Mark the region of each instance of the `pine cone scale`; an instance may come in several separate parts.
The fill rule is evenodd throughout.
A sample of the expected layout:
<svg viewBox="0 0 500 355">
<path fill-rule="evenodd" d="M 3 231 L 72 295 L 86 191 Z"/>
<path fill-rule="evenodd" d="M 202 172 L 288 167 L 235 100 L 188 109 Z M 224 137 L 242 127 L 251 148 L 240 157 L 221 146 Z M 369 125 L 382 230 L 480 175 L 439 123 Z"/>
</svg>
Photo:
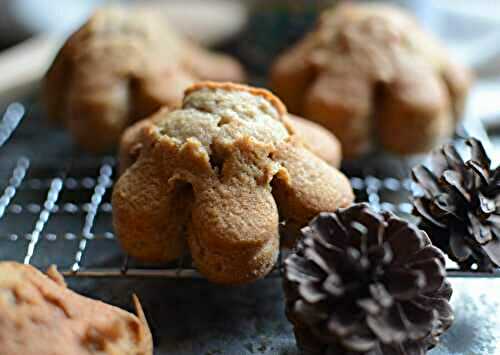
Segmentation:
<svg viewBox="0 0 500 355">
<path fill-rule="evenodd" d="M 405 230 L 404 233 L 395 234 L 388 238 L 387 241 L 391 249 L 399 251 L 394 256 L 393 263 L 397 265 L 398 264 L 406 260 L 417 251 L 420 251 L 423 247 L 429 243 L 430 243 L 425 235 L 410 227 Z"/>
<path fill-rule="evenodd" d="M 399 300 L 412 299 L 423 287 L 425 283 L 425 276 L 423 272 L 416 270 L 395 269 L 387 271 L 383 279 L 384 284 L 387 285 L 388 290 L 391 295 Z"/>
<path fill-rule="evenodd" d="M 305 300 L 309 303 L 313 304 L 317 303 L 322 300 L 323 300 L 327 297 L 318 283 L 314 282 L 303 282 L 299 287 L 299 292 Z"/>
<path fill-rule="evenodd" d="M 480 193 L 478 195 L 479 202 L 479 206 L 482 213 L 480 216 L 481 217 L 485 220 L 487 220 L 491 214 L 493 214 L 496 210 L 496 205 L 494 200 L 487 197 Z"/>
<path fill-rule="evenodd" d="M 429 309 L 413 300 L 409 300 L 407 301 L 402 301 L 400 304 L 403 310 L 402 314 L 404 314 L 406 319 L 411 325 L 411 327 L 415 333 L 417 338 L 421 337 L 431 331 L 427 325 L 434 323 L 437 317 L 433 309 Z"/>
<path fill-rule="evenodd" d="M 422 186 L 424 190 L 424 193 L 427 198 L 432 198 L 432 196 L 438 194 L 440 191 L 439 183 L 437 179 L 427 167 L 423 166 L 416 166 L 412 171 L 412 176 L 414 180 L 419 182 Z"/>
<path fill-rule="evenodd" d="M 308 264 L 300 262 L 299 258 L 295 255 L 290 255 L 290 258 L 286 262 L 289 272 L 288 274 L 291 281 L 297 282 L 305 279 L 313 281 L 321 281 L 321 273 L 314 264 Z"/>
<path fill-rule="evenodd" d="M 467 161 L 466 164 L 469 167 L 481 178 L 481 183 L 483 184 L 487 184 L 489 179 L 489 174 L 488 169 L 484 168 L 484 166 L 474 161 Z"/>
<path fill-rule="evenodd" d="M 421 216 L 425 218 L 425 220 L 431 222 L 434 226 L 442 228 L 446 228 L 446 224 L 438 221 L 438 220 L 434 218 L 435 213 L 431 213 L 431 212 L 427 210 L 427 206 L 431 203 L 429 200 L 425 201 L 424 197 L 413 201 L 413 205 L 416 210 Z M 439 217 L 443 217 L 446 215 L 442 215 Z"/>
<path fill-rule="evenodd" d="M 500 240 L 499 236 L 500 234 L 497 234 L 496 240 L 495 240 L 484 245 L 483 248 L 486 253 L 491 260 L 497 265 L 500 265 Z"/>
<path fill-rule="evenodd" d="M 347 348 L 354 352 L 364 352 L 368 351 L 374 347 L 376 345 L 376 341 L 372 339 L 366 337 L 362 337 L 357 335 L 353 335 L 342 340 L 342 344 Z"/>
<path fill-rule="evenodd" d="M 450 170 L 446 170 L 442 176 L 443 181 L 448 184 L 450 188 L 456 190 L 458 196 L 462 198 L 466 201 L 470 203 L 471 201 L 471 196 L 463 186 L 465 183 L 462 175 L 455 171 Z"/>
<path fill-rule="evenodd" d="M 481 166 L 484 166 L 489 167 L 491 163 L 491 161 L 486 153 L 485 149 L 479 141 L 474 139 L 469 139 L 471 140 L 467 140 L 466 144 L 471 148 L 471 161 L 478 161 Z"/>
<path fill-rule="evenodd" d="M 445 301 L 441 298 L 425 296 L 421 294 L 418 298 L 418 303 L 424 305 L 429 309 L 436 309 L 439 314 L 440 314 L 442 318 L 446 319 L 447 322 L 451 322 L 453 319 L 453 312 L 449 303 L 449 302 Z"/>
<path fill-rule="evenodd" d="M 463 231 L 454 231 L 453 226 L 450 234 L 450 238 L 449 245 L 450 249 L 453 254 L 455 259 L 460 262 L 467 260 L 472 254 L 472 249 L 468 245 L 463 237 Z"/>
<path fill-rule="evenodd" d="M 415 269 L 420 271 L 421 275 L 426 279 L 421 282 L 422 286 L 422 290 L 425 292 L 432 292 L 439 288 L 444 281 L 446 274 L 445 270 L 441 267 L 444 263 L 436 257 L 432 259 L 422 260 L 408 265 Z"/>
<path fill-rule="evenodd" d="M 443 265 L 445 264 L 445 260 L 444 256 L 438 248 L 433 245 L 427 245 L 427 246 L 409 258 L 409 263 L 407 264 L 411 266 L 415 263 L 435 259 L 437 258 L 441 263 Z"/>
<path fill-rule="evenodd" d="M 407 337 L 406 332 L 407 331 L 398 311 L 396 310 L 392 312 L 390 311 L 388 312 L 393 313 L 392 316 L 384 318 L 382 317 L 378 317 L 368 316 L 366 320 L 368 326 L 373 333 L 375 333 L 382 343 L 387 344 L 396 343 L 405 341 Z"/>
</svg>

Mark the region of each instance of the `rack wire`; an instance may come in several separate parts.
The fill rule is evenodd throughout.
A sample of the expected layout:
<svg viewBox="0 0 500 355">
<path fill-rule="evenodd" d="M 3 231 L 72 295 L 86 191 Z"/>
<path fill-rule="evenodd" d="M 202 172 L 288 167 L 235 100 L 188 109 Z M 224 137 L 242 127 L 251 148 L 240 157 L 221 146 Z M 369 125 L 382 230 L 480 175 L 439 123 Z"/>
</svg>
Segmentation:
<svg viewBox="0 0 500 355">
<path fill-rule="evenodd" d="M 112 229 L 111 220 L 112 207 L 110 199 L 115 173 L 116 160 L 111 156 L 91 156 L 77 150 L 64 131 L 49 125 L 40 115 L 36 103 L 28 102 L 27 104 L 13 103 L 8 106 L 0 123 L 0 187 L 5 186 L 0 194 L 0 260 L 14 260 L 34 265 L 43 269 L 52 264 L 56 264 L 63 275 L 74 277 L 150 277 L 173 278 L 197 278 L 201 277 L 188 260 L 161 266 L 142 265 L 135 262 L 122 253 Z M 350 177 L 358 201 L 367 201 L 375 208 L 390 211 L 410 219 L 412 206 L 408 201 L 408 196 L 415 187 L 409 178 L 366 176 Z M 498 277 L 500 273 L 486 274 L 460 272 L 452 267 L 448 270 L 449 276 Z M 279 266 L 272 274 L 278 274 Z"/>
</svg>

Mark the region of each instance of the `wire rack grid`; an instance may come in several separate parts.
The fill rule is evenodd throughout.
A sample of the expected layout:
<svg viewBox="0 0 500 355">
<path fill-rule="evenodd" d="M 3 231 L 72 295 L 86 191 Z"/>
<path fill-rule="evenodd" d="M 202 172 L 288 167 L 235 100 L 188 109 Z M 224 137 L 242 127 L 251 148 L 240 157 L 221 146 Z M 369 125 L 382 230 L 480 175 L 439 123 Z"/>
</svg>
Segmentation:
<svg viewBox="0 0 500 355">
<path fill-rule="evenodd" d="M 75 149 L 65 132 L 47 124 L 34 103 L 25 104 L 13 103 L 7 107 L 0 123 L 0 186 L 5 186 L 0 196 L 0 260 L 14 260 L 34 265 L 43 269 L 55 263 L 63 275 L 77 277 L 139 277 L 190 278 L 201 277 L 188 259 L 162 266 L 137 264 L 122 253 L 112 230 L 111 219 L 112 206 L 110 200 L 116 163 L 113 156 L 91 156 Z M 380 178 L 370 175 L 350 178 L 358 201 L 368 201 L 374 208 L 391 211 L 401 216 L 410 218 L 412 206 L 408 201 L 408 196 L 415 187 L 409 178 L 400 179 L 393 177 Z M 450 276 L 477 276 L 449 269 Z M 279 267 L 272 274 L 278 274 Z"/>
</svg>

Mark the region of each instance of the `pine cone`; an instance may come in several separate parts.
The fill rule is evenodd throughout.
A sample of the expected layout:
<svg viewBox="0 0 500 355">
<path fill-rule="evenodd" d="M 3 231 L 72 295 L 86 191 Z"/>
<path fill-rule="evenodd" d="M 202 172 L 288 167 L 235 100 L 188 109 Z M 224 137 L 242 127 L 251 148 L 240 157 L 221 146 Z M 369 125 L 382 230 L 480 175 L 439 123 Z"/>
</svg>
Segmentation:
<svg viewBox="0 0 500 355">
<path fill-rule="evenodd" d="M 477 140 L 472 138 L 465 141 L 471 150 L 471 158 L 465 163 L 453 146 L 448 144 L 435 151 L 431 157 L 432 171 L 421 165 L 414 168 L 412 172 L 413 179 L 424 191 L 423 196 L 415 196 L 413 200 L 414 213 L 421 217 L 420 227 L 427 231 L 433 243 L 448 254 L 452 260 L 456 261 L 462 270 L 469 270 L 475 262 L 478 267 L 477 271 L 492 271 L 500 265 L 500 165 L 494 169 L 490 168 L 491 163 L 481 143 Z"/>
<path fill-rule="evenodd" d="M 335 213 L 322 213 L 310 222 L 302 231 L 304 237 L 297 250 L 286 259 L 284 285 L 287 317 L 293 324 L 298 346 L 306 354 L 325 355 L 329 354 L 370 355 L 425 354 L 428 349 L 436 344 L 442 332 L 452 324 L 453 316 L 449 303 L 452 291 L 451 287 L 445 278 L 444 257 L 440 250 L 432 245 L 425 233 L 414 226 L 390 213 L 379 214 L 364 204 L 357 204 L 349 208 L 340 210 Z"/>
</svg>

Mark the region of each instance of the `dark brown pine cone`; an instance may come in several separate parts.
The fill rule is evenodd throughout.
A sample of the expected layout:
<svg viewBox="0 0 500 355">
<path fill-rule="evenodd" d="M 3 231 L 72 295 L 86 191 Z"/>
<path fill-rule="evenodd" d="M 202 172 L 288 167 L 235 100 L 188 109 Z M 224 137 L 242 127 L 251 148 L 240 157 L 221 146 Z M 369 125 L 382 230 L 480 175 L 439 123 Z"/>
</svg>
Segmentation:
<svg viewBox="0 0 500 355">
<path fill-rule="evenodd" d="M 494 169 L 490 167 L 491 163 L 482 145 L 478 140 L 472 138 L 465 141 L 471 150 L 471 159 L 465 162 L 460 156 L 452 145 L 448 144 L 435 151 L 431 157 L 432 170 L 420 165 L 414 168 L 412 172 L 413 180 L 423 189 L 423 196 L 415 196 L 413 202 L 415 214 L 421 217 L 420 227 L 427 231 L 433 243 L 444 251 L 465 270 L 469 270 L 474 263 L 478 265 L 477 271 L 492 271 L 500 265 L 500 165 Z"/>
<path fill-rule="evenodd" d="M 297 250 L 286 259 L 284 285 L 287 317 L 293 324 L 297 342 L 304 354 L 327 355 L 331 354 L 354 355 L 422 355 L 437 343 L 440 335 L 451 325 L 454 316 L 448 302 L 453 291 L 445 278 L 444 257 L 440 250 L 432 245 L 426 234 L 415 226 L 389 213 L 377 213 L 365 204 L 357 204 L 334 213 L 320 213 L 302 232 L 304 237 Z"/>
</svg>

